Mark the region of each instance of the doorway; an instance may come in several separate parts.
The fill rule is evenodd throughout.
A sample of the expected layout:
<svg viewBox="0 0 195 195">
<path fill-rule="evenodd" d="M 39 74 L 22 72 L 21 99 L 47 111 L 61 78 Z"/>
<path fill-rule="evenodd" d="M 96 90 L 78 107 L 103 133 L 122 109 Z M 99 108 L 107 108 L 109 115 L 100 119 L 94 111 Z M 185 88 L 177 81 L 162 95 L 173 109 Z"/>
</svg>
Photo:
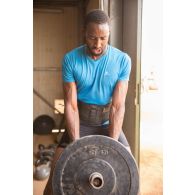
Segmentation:
<svg viewBox="0 0 195 195">
<path fill-rule="evenodd" d="M 142 24 L 142 37 L 141 76 L 141 102 L 140 133 L 140 186 L 141 195 L 147 195 L 145 194 L 156 195 L 163 195 L 163 150 L 162 127 L 162 0 L 149 0 L 147 1 L 143 1 Z"/>
</svg>

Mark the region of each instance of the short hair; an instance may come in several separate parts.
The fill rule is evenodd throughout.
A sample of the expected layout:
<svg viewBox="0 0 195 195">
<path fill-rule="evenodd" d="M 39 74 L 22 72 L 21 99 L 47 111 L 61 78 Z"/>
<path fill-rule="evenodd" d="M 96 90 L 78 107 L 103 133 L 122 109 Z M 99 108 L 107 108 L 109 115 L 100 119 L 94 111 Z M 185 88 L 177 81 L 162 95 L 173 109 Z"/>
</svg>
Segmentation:
<svg viewBox="0 0 195 195">
<path fill-rule="evenodd" d="M 98 24 L 103 24 L 108 23 L 109 26 L 110 24 L 110 19 L 108 15 L 103 11 L 99 9 L 96 9 L 91 11 L 86 15 L 85 19 L 84 24 L 85 29 L 90 22 Z"/>
</svg>

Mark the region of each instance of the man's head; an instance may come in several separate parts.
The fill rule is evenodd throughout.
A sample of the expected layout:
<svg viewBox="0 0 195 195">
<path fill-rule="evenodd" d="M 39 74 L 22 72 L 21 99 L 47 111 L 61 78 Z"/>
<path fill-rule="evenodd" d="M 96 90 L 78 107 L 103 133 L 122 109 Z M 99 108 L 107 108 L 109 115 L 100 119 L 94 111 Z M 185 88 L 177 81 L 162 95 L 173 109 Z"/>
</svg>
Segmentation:
<svg viewBox="0 0 195 195">
<path fill-rule="evenodd" d="M 86 17 L 85 20 L 85 36 L 87 47 L 88 47 L 88 51 L 91 56 L 96 58 L 102 55 L 106 49 L 108 43 L 110 30 L 109 24 L 110 26 L 110 20 L 108 16 L 104 11 L 100 10 L 94 10 L 90 12 L 89 12 Z"/>
</svg>

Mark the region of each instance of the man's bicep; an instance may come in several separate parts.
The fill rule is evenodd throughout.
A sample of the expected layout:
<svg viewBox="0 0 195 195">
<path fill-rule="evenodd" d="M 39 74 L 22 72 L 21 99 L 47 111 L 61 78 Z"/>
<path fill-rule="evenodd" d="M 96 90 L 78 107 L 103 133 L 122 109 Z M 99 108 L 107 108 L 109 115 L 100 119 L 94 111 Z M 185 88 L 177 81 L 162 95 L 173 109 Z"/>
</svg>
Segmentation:
<svg viewBox="0 0 195 195">
<path fill-rule="evenodd" d="M 70 60 L 69 60 L 67 56 L 65 56 L 62 62 L 62 78 L 64 82 L 72 82 L 76 81 L 74 80 L 73 71 L 72 64 Z"/>
</svg>

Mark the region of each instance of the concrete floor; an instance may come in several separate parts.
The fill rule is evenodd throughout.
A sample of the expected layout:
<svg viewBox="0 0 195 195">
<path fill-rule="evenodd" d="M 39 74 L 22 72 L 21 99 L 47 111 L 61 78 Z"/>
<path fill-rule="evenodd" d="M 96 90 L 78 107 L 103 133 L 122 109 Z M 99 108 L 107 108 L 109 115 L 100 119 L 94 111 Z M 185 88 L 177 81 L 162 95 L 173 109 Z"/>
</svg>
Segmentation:
<svg viewBox="0 0 195 195">
<path fill-rule="evenodd" d="M 159 90 L 150 90 L 150 91 L 143 93 L 141 97 L 141 112 L 140 145 L 140 186 L 141 195 L 163 195 L 163 131 L 162 127 L 163 123 L 162 108 L 162 95 Z"/>
</svg>

